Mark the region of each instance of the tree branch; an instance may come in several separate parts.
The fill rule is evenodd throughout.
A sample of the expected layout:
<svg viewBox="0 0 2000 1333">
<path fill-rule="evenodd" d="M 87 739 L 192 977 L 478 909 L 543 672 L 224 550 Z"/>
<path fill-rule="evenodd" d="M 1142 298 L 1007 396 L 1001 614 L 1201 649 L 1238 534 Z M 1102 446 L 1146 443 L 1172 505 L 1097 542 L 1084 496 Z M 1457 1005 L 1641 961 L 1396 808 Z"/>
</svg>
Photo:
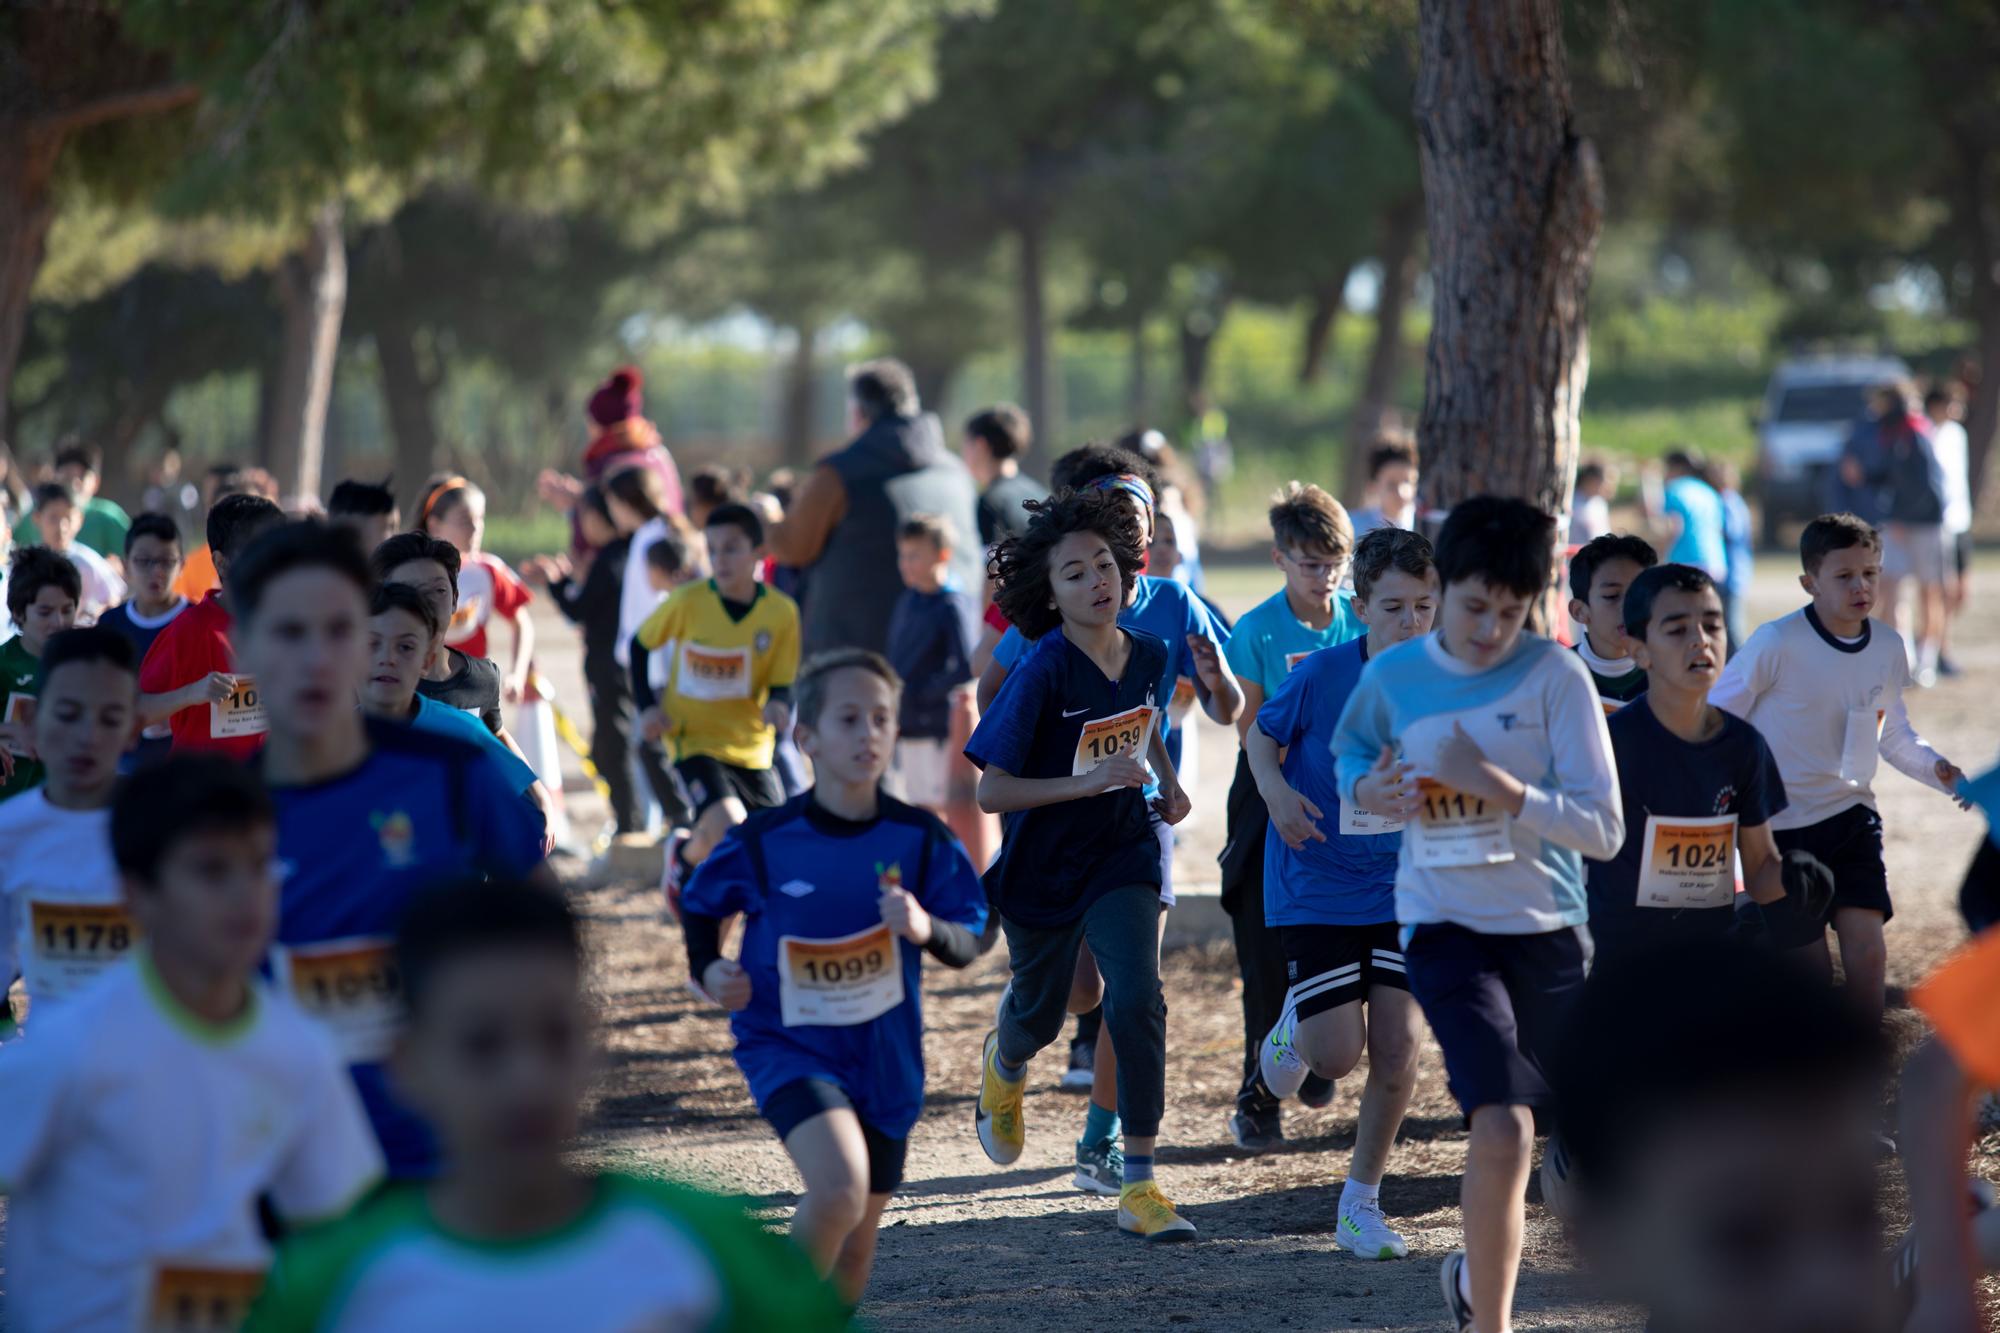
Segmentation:
<svg viewBox="0 0 2000 1333">
<path fill-rule="evenodd" d="M 199 99 L 201 91 L 197 84 L 177 83 L 114 93 L 48 113 L 37 118 L 35 127 L 46 132 L 71 133 L 97 125 L 122 119 L 159 114 L 190 105 Z"/>
</svg>

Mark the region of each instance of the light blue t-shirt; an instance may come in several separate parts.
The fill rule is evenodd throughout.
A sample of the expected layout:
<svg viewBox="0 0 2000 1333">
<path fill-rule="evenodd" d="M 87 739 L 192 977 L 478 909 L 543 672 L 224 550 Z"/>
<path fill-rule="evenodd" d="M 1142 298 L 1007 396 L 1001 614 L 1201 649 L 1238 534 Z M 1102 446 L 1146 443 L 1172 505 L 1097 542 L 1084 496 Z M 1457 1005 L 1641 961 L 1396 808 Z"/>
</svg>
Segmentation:
<svg viewBox="0 0 2000 1333">
<path fill-rule="evenodd" d="M 1174 580 L 1142 575 L 1136 579 L 1133 601 L 1118 615 L 1118 625 L 1154 635 L 1166 643 L 1168 662 L 1155 697 L 1163 701 L 1172 699 L 1179 680 L 1196 676 L 1193 653 L 1185 641 L 1190 634 L 1208 638 L 1226 662 L 1233 636 L 1188 588 Z M 1010 627 L 994 650 L 993 660 L 1011 672 L 1031 645 L 1016 627 Z M 1170 760 L 1177 766 L 1181 763 L 1180 729 L 1172 728 L 1167 709 L 1162 708 L 1159 723 Z"/>
<path fill-rule="evenodd" d="M 524 792 L 539 779 L 534 770 L 486 728 L 476 715 L 420 694 L 417 698 L 417 710 L 408 723 L 414 730 L 448 736 L 471 744 L 478 749 L 490 769 L 516 793 Z"/>
<path fill-rule="evenodd" d="M 1335 593 L 1329 625 L 1317 631 L 1296 618 L 1282 589 L 1240 617 L 1226 646 L 1226 659 L 1233 674 L 1258 685 L 1267 701 L 1275 696 L 1291 670 L 1312 653 L 1363 637 L 1368 629 L 1353 612 L 1350 593 L 1344 590 Z"/>
<path fill-rule="evenodd" d="M 1667 482 L 1664 491 L 1663 511 L 1681 519 L 1681 532 L 1666 557 L 1668 562 L 1686 564 L 1702 569 L 1720 584 L 1728 575 L 1728 558 L 1724 535 L 1723 501 L 1714 489 L 1697 477 L 1683 476 Z"/>
<path fill-rule="evenodd" d="M 1308 841 L 1297 851 L 1287 846 L 1275 827 L 1267 829 L 1264 860 L 1264 906 L 1267 926 L 1370 925 L 1395 921 L 1394 895 L 1402 833 L 1345 833 L 1332 741 L 1338 719 L 1368 660 L 1366 637 L 1310 654 L 1296 665 L 1257 713 L 1256 726 L 1286 751 L 1281 768 L 1287 783 L 1320 810 L 1325 841 Z"/>
</svg>

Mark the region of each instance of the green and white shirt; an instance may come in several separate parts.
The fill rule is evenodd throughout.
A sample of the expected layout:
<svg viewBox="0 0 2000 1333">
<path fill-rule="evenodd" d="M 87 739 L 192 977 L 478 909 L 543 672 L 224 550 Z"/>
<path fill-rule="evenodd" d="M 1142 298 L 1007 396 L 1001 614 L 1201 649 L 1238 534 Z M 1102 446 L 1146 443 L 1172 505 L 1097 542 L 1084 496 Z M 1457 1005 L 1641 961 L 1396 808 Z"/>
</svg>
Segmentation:
<svg viewBox="0 0 2000 1333">
<path fill-rule="evenodd" d="M 258 1198 L 266 1195 L 286 1220 L 336 1216 L 381 1175 L 381 1156 L 345 1069 L 316 1023 L 254 983 L 246 1012 L 226 1024 L 212 1024 L 188 1012 L 167 992 L 143 946 L 45 1019 L 38 1012 L 25 1038 L 0 1048 L 0 1190 L 7 1194 L 7 1304 L 0 1325 L 26 1333 L 47 1329 L 230 1328 L 249 1309 L 271 1255 L 258 1223 Z"/>
<path fill-rule="evenodd" d="M 434 1218 L 421 1184 L 388 1185 L 343 1219 L 285 1244 L 245 1333 L 351 1330 L 355 1333 L 426 1333 L 449 1328 L 528 1333 L 625 1333 L 690 1330 L 829 1330 L 846 1327 L 847 1313 L 796 1248 L 766 1231 L 733 1204 L 665 1183 L 604 1174 L 589 1205 L 575 1220 L 547 1234 L 502 1242 L 471 1239 L 449 1232 Z"/>
<path fill-rule="evenodd" d="M 0 721 L 25 730 L 32 725 L 38 684 L 40 658 L 28 650 L 22 637 L 18 635 L 0 644 Z M 45 771 L 42 761 L 28 757 L 25 744 L 0 740 L 13 757 L 12 777 L 0 778 L 0 802 L 42 783 Z"/>
</svg>

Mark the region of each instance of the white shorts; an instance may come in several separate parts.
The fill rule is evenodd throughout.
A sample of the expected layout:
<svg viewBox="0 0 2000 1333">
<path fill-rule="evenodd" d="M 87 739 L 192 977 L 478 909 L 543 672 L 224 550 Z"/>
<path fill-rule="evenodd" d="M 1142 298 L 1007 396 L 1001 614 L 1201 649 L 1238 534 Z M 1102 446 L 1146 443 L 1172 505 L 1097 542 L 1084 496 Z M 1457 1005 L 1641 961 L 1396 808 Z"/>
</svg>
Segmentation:
<svg viewBox="0 0 2000 1333">
<path fill-rule="evenodd" d="M 1913 578 L 1923 585 L 1940 585 L 1945 582 L 1948 565 L 1955 557 L 1952 539 L 1947 537 L 1941 524 L 1909 524 L 1887 523 L 1882 528 L 1883 550 L 1883 575 L 1889 578 Z"/>
<path fill-rule="evenodd" d="M 910 804 L 936 810 L 945 806 L 949 793 L 949 777 L 953 754 L 947 747 L 947 741 L 939 737 L 898 739 L 891 776 L 894 788 L 900 799 Z"/>
</svg>

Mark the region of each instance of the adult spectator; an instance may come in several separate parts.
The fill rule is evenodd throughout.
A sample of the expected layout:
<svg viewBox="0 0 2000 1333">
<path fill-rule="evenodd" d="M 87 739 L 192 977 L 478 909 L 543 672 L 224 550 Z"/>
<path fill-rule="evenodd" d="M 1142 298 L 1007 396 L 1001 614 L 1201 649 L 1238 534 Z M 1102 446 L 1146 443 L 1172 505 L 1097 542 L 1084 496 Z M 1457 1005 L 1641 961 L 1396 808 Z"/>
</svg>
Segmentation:
<svg viewBox="0 0 2000 1333">
<path fill-rule="evenodd" d="M 1943 529 L 1946 545 L 1945 622 L 1939 645 L 1938 673 L 1947 677 L 1959 674 L 1950 657 L 1950 626 L 1962 611 L 1969 590 L 1973 511 L 1970 487 L 1968 436 L 1962 423 L 1963 399 L 1955 384 L 1941 383 L 1933 386 L 1925 396 L 1925 414 L 1933 424 L 1932 444 L 1944 481 Z"/>
<path fill-rule="evenodd" d="M 1914 399 L 1899 386 L 1884 394 L 1885 410 L 1879 424 L 1879 472 L 1875 478 L 1883 498 L 1882 583 L 1877 608 L 1877 616 L 1902 631 L 1901 592 L 1905 579 L 1916 584 L 1917 615 L 1912 638 L 1916 647 L 1917 681 L 1926 686 L 1934 683 L 1944 619 L 1947 554 L 1944 521 L 1947 495 L 1945 477 L 1933 447 L 1930 422 L 1916 413 Z"/>
<path fill-rule="evenodd" d="M 613 473 L 635 466 L 644 467 L 660 479 L 659 502 L 663 512 L 681 513 L 684 506 L 680 476 L 656 426 L 643 415 L 643 375 L 636 366 L 620 367 L 594 391 L 586 406 L 593 433 L 582 457 L 583 478 L 549 469 L 538 476 L 538 488 L 544 499 L 572 516 L 572 553 L 580 556 L 586 549 L 575 509 L 585 485 L 600 483 Z"/>
<path fill-rule="evenodd" d="M 988 547 L 1009 536 L 1023 535 L 1029 518 L 1023 505 L 1048 498 L 1048 487 L 1020 470 L 1020 459 L 1032 442 L 1032 423 L 1024 410 L 1012 403 L 1001 403 L 974 414 L 965 424 L 961 455 L 980 490 L 977 506 L 978 533 L 982 547 Z"/>
<path fill-rule="evenodd" d="M 103 558 L 114 574 L 123 575 L 124 538 L 131 520 L 121 506 L 97 494 L 101 483 L 102 454 L 96 446 L 73 438 L 59 445 L 55 452 L 55 478 L 67 487 L 82 512 L 82 524 L 74 540 Z M 40 539 L 31 513 L 15 524 L 14 539 L 17 544 L 32 545 Z"/>
<path fill-rule="evenodd" d="M 1664 536 L 1665 562 L 1687 564 L 1703 570 L 1719 585 L 1727 580 L 1728 563 L 1723 504 L 1717 491 L 1705 479 L 1701 462 L 1686 450 L 1673 450 L 1664 459 L 1665 479 L 1660 510 Z"/>
<path fill-rule="evenodd" d="M 834 648 L 853 647 L 884 653 L 899 580 L 896 535 L 905 521 L 919 514 L 937 514 L 960 532 L 977 532 L 976 493 L 971 473 L 945 448 L 936 416 L 921 413 L 914 377 L 902 361 L 882 359 L 857 365 L 848 373 L 849 443 L 820 461 L 802 483 L 786 516 L 769 534 L 770 552 L 779 563 L 804 568 L 803 643 L 805 655 Z M 982 550 L 972 542 L 961 542 L 951 561 L 952 585 L 968 590 L 982 587 Z"/>
</svg>

